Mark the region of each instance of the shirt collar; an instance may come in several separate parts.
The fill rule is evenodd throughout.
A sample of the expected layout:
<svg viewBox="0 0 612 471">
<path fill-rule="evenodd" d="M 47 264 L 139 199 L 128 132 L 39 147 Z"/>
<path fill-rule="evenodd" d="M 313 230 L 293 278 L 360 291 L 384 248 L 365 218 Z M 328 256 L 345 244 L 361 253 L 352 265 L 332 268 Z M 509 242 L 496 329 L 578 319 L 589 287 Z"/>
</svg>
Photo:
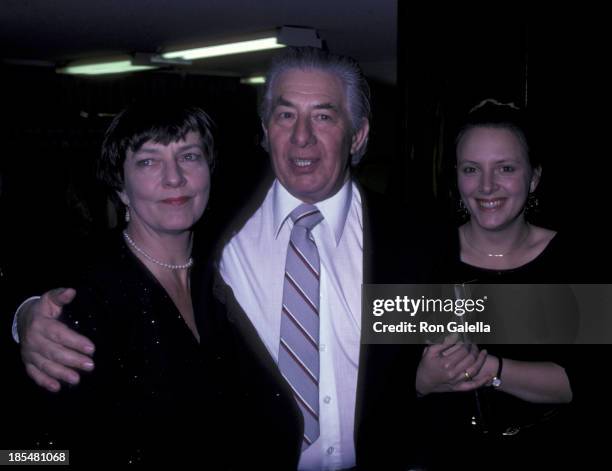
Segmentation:
<svg viewBox="0 0 612 471">
<path fill-rule="evenodd" d="M 349 178 L 343 185 L 339 191 L 329 198 L 315 204 L 324 217 L 324 220 L 331 229 L 335 237 L 336 245 L 338 245 L 342 236 L 351 203 L 352 195 L 352 180 Z M 274 236 L 276 239 L 283 225 L 289 218 L 291 212 L 303 202 L 292 195 L 275 179 L 272 190 L 272 200 L 273 222 Z"/>
</svg>

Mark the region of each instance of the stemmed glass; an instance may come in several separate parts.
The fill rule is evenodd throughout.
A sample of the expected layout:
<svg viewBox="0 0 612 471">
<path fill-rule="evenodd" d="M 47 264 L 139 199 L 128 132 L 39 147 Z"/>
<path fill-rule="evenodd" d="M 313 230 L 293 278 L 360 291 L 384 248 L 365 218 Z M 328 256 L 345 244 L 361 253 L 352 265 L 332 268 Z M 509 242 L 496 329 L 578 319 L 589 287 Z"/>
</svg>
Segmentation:
<svg viewBox="0 0 612 471">
<path fill-rule="evenodd" d="M 475 404 L 475 413 L 471 419 L 471 424 L 479 431 L 484 434 L 489 433 L 488 406 L 484 397 L 478 389 L 474 389 L 473 393 Z M 458 284 L 454 284 L 454 295 L 456 300 L 466 300 L 472 298 L 471 288 L 468 283 L 462 283 Z M 472 340 L 467 332 L 460 332 L 458 341 L 465 344 L 472 343 Z M 467 320 L 468 313 L 463 313 L 459 314 L 455 312 L 455 316 L 461 317 L 463 320 Z"/>
</svg>

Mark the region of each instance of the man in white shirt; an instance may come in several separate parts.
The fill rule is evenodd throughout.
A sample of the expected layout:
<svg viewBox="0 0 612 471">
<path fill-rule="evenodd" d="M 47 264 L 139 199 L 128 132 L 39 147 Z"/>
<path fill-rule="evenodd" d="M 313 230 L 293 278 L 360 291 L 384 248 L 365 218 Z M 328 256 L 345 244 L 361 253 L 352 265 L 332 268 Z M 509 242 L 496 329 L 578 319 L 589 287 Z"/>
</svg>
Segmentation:
<svg viewBox="0 0 612 471">
<path fill-rule="evenodd" d="M 221 253 L 215 295 L 225 306 L 225 312 L 247 344 L 256 363 L 245 368 L 258 385 L 250 406 L 264 409 L 266 418 L 285 415 L 267 428 L 282 427 L 295 434 L 299 469 L 342 469 L 351 467 L 389 469 L 419 463 L 416 428 L 414 376 L 420 355 L 418 347 L 361 345 L 362 312 L 361 305 L 361 284 L 369 282 L 408 282 L 429 281 L 433 275 L 427 241 L 405 229 L 404 220 L 418 223 L 409 212 L 364 191 L 351 179 L 350 164 L 357 163 L 365 150 L 369 129 L 368 87 L 356 64 L 348 59 L 312 49 L 297 49 L 284 54 L 270 69 L 261 114 L 264 131 L 264 146 L 270 153 L 274 176 L 271 183 L 265 185 L 253 209 L 237 221 Z M 310 231 L 320 256 L 319 411 L 320 435 L 316 441 L 299 452 L 302 433 L 295 420 L 301 414 L 296 405 L 291 412 L 275 404 L 276 398 L 293 394 L 278 369 L 285 263 L 288 243 L 293 225 L 290 213 L 303 203 L 314 204 L 324 219 Z M 415 233 L 431 238 L 431 234 L 419 224 Z M 260 386 L 267 375 L 270 385 Z"/>
<path fill-rule="evenodd" d="M 253 405 L 275 417 L 295 440 L 291 450 L 275 450 L 275 443 L 270 443 L 268 452 L 294 455 L 297 469 L 337 469 L 374 466 L 399 467 L 414 461 L 415 435 L 410 419 L 415 410 L 414 377 L 420 356 L 413 347 L 361 345 L 361 284 L 368 282 L 408 282 L 429 281 L 430 265 L 425 247 L 427 231 L 419 224 L 418 230 L 404 231 L 406 221 L 415 222 L 405 210 L 399 214 L 393 205 L 366 195 L 352 179 L 350 169 L 364 154 L 369 132 L 369 88 L 357 64 L 350 59 L 312 48 L 288 49 L 271 67 L 261 111 L 265 147 L 270 153 L 274 177 L 260 205 L 231 236 L 222 249 L 214 295 L 224 304 L 237 333 L 253 351 L 252 384 L 267 383 L 244 402 L 257 398 Z M 303 422 L 289 388 L 276 366 L 278 362 L 285 259 L 293 223 L 288 214 L 304 202 L 315 206 L 324 218 L 310 231 L 320 256 L 319 413 L 320 435 L 310 446 L 302 446 Z M 31 378 L 48 389 L 59 389 L 58 378 L 75 384 L 79 377 L 73 368 L 92 369 L 92 344 L 53 319 L 73 294 L 67 291 L 44 295 L 42 300 L 31 303 L 22 315 L 23 358 Z M 284 406 L 278 407 L 275 397 L 285 397 Z"/>
</svg>

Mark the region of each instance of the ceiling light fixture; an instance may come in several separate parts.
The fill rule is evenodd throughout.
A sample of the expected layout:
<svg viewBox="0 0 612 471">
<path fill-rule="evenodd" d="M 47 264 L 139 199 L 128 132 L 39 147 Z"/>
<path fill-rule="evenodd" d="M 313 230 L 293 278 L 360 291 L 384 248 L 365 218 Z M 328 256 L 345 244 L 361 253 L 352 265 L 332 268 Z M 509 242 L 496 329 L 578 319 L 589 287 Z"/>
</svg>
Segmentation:
<svg viewBox="0 0 612 471">
<path fill-rule="evenodd" d="M 167 59 L 162 57 L 158 54 L 144 53 L 137 53 L 132 56 L 128 56 L 118 57 L 101 62 L 79 61 L 70 63 L 64 67 L 55 70 L 59 73 L 82 75 L 97 75 L 127 73 L 155 69 L 161 67 L 172 65 L 191 65 L 191 61 L 178 58 L 176 59 Z"/>
<path fill-rule="evenodd" d="M 241 78 L 240 83 L 244 84 L 253 85 L 258 85 L 265 84 L 266 80 L 265 76 L 254 76 L 250 77 Z"/>
<path fill-rule="evenodd" d="M 125 59 L 121 60 L 108 60 L 104 62 L 90 63 L 75 62 L 67 65 L 67 66 L 56 69 L 56 72 L 65 74 L 86 75 L 94 75 L 115 74 L 132 72 L 152 69 L 157 68 L 157 66 L 149 65 L 134 65 L 131 59 Z"/>
<path fill-rule="evenodd" d="M 216 44 L 197 48 L 166 52 L 161 54 L 161 57 L 165 59 L 174 59 L 179 58 L 187 60 L 193 60 L 237 54 L 282 48 L 288 46 L 305 46 L 322 47 L 322 40 L 319 38 L 318 33 L 315 29 L 311 28 L 292 26 L 284 26 L 279 28 L 273 33 L 260 33 L 264 36 L 252 39 L 226 43 Z"/>
<path fill-rule="evenodd" d="M 191 49 L 162 53 L 162 57 L 168 59 L 180 58 L 188 60 L 192 60 L 251 52 L 281 48 L 286 46 L 279 43 L 276 36 L 272 36 L 263 38 L 252 40 L 221 44 Z"/>
</svg>

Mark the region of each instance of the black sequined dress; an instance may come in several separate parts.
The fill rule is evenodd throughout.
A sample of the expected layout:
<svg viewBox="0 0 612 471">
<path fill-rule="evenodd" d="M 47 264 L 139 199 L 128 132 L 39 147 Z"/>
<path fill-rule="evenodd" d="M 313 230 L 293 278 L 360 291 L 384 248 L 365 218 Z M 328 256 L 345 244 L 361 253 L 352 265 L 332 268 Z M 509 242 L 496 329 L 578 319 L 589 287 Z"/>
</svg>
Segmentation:
<svg viewBox="0 0 612 471">
<path fill-rule="evenodd" d="M 206 339 L 214 337 L 209 331 L 202 334 L 202 347 L 190 331 L 173 302 L 161 285 L 133 254 L 118 233 L 106 249 L 98 249 L 98 261 L 87 269 L 75 284 L 78 296 L 64 311 L 64 322 L 92 340 L 96 346 L 94 372 L 83 374 L 79 386 L 64 386 L 64 392 L 50 399 L 47 405 L 50 416 L 46 429 L 50 439 L 56 441 L 56 446 L 71 449 L 71 463 L 153 464 L 168 463 L 215 464 L 223 459 L 220 447 L 219 416 L 223 413 L 221 385 L 215 374 L 216 352 Z"/>
</svg>

